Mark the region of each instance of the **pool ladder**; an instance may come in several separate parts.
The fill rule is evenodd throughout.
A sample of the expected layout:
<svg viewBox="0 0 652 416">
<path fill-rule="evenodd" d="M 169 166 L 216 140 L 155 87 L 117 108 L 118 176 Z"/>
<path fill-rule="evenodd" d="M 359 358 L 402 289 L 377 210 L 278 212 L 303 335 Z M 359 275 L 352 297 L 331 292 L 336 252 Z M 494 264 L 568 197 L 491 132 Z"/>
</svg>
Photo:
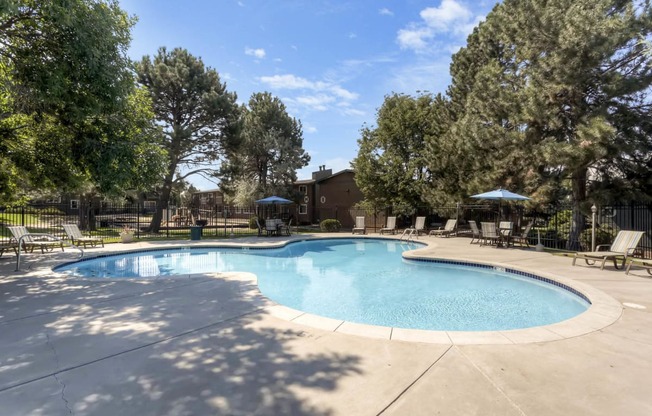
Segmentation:
<svg viewBox="0 0 652 416">
<path fill-rule="evenodd" d="M 406 242 L 410 242 L 416 234 L 417 239 L 418 237 L 418 233 L 416 229 L 412 227 L 409 228 L 405 229 L 404 228 L 403 232 L 400 237 L 399 240 L 403 240 L 404 236 L 406 240 Z"/>
<path fill-rule="evenodd" d="M 58 241 L 64 244 L 74 248 L 80 251 L 79 260 L 84 256 L 84 252 L 81 247 L 79 247 L 65 240 L 50 234 L 44 233 L 29 233 L 23 235 L 19 237 L 18 242 L 17 254 L 16 263 L 16 267 L 15 271 L 19 271 L 20 267 L 21 258 L 21 254 L 23 243 L 25 239 L 30 239 L 35 236 L 46 237 L 48 238 L 48 241 Z"/>
</svg>

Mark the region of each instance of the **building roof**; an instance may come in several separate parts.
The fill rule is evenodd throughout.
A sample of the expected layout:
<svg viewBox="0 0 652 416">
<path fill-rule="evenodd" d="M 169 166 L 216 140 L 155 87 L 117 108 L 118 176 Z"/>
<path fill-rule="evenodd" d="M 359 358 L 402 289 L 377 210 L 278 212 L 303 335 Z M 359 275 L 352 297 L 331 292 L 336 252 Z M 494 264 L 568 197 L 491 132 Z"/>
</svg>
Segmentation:
<svg viewBox="0 0 652 416">
<path fill-rule="evenodd" d="M 214 189 L 203 190 L 199 191 L 193 192 L 193 195 L 205 193 L 213 193 L 217 192 L 222 193 L 222 191 L 218 188 L 216 188 Z"/>
<path fill-rule="evenodd" d="M 293 185 L 304 185 L 311 184 L 323 181 L 345 173 L 354 173 L 354 169 L 345 169 L 330 175 L 316 180 L 314 179 L 308 179 L 298 180 L 294 182 L 293 181 Z"/>
<path fill-rule="evenodd" d="M 345 169 L 330 175 L 330 176 L 319 179 L 317 182 L 322 182 L 326 180 L 330 179 L 342 174 L 347 173 L 354 173 L 354 170 L 350 169 Z"/>
</svg>

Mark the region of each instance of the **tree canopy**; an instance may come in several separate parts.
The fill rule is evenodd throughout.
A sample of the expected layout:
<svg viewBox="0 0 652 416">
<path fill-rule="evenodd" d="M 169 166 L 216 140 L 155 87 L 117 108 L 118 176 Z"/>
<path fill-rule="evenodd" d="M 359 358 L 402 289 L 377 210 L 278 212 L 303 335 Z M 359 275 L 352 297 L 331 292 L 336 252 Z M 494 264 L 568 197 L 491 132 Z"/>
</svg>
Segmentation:
<svg viewBox="0 0 652 416">
<path fill-rule="evenodd" d="M 156 174 L 161 153 L 152 142 L 153 127 L 146 96 L 134 89 L 134 82 L 126 52 L 130 39 L 130 29 L 134 22 L 114 1 L 64 0 L 39 1 L 31 0 L 11 0 L 0 3 L 0 154 L 0 202 L 12 202 L 28 189 L 55 188 L 59 190 L 72 190 L 89 181 L 105 193 L 134 186 L 145 186 Z"/>
<path fill-rule="evenodd" d="M 276 194 L 287 196 L 290 192 L 291 184 L 297 179 L 295 171 L 307 165 L 311 157 L 303 149 L 302 127 L 300 122 L 288 114 L 282 101 L 267 92 L 262 93 L 253 93 L 247 105 L 243 107 L 241 143 L 228 154 L 228 164 L 224 165 L 222 188 L 236 200 L 242 202 L 268 195 Z"/>
<path fill-rule="evenodd" d="M 161 185 L 157 210 L 150 225 L 151 231 L 156 232 L 160 227 L 162 209 L 166 208 L 173 184 L 195 174 L 211 175 L 217 172 L 213 165 L 221 159 L 229 150 L 237 145 L 239 139 L 240 111 L 236 103 L 236 94 L 227 91 L 226 84 L 221 82 L 218 73 L 213 69 L 205 67 L 201 59 L 192 55 L 186 49 L 178 48 L 169 51 L 163 46 L 154 57 L 145 56 L 135 65 L 139 83 L 147 88 L 151 97 L 156 120 L 162 128 L 162 146 L 167 153 L 166 170 Z"/>
<path fill-rule="evenodd" d="M 374 129 L 365 126 L 361 132 L 363 136 L 359 139 L 360 151 L 352 164 L 356 172 L 356 181 L 368 202 L 381 207 L 386 205 L 415 207 L 422 204 L 421 195 L 426 178 L 426 162 L 423 151 L 428 137 L 436 134 L 434 120 L 435 101 L 439 101 L 442 97 L 434 97 L 427 94 L 415 98 L 400 94 L 393 94 L 386 97 L 382 106 L 378 111 L 377 120 L 378 126 Z"/>
<path fill-rule="evenodd" d="M 429 104 L 431 108 L 413 121 L 415 132 L 387 130 L 387 123 L 400 124 L 401 117 L 385 114 L 397 99 L 389 95 L 378 114 L 377 127 L 363 129 L 356 165 L 367 198 L 393 202 L 406 186 L 398 186 L 397 178 L 411 176 L 416 184 L 418 175 L 401 176 L 413 162 L 424 161 L 426 185 L 421 194 L 423 200 L 431 205 L 459 200 L 475 193 L 501 187 L 532 196 L 535 203 L 546 203 L 566 199 L 575 203 L 577 213 L 592 202 L 651 198 L 652 145 L 650 115 L 650 87 L 652 79 L 652 57 L 648 41 L 652 28 L 652 13 L 648 2 L 616 0 L 507 0 L 497 6 L 467 39 L 467 45 L 454 55 L 451 66 L 452 81 L 446 96 Z M 423 137 L 423 145 L 413 147 L 415 137 Z M 365 186 L 365 178 L 373 179 L 378 186 Z M 382 172 L 382 178 L 373 178 L 373 171 Z M 393 186 L 383 186 L 386 181 L 393 181 Z M 385 148 L 372 143 L 388 143 Z M 384 135 L 395 141 L 381 140 Z M 403 99 L 416 101 L 424 97 Z"/>
</svg>

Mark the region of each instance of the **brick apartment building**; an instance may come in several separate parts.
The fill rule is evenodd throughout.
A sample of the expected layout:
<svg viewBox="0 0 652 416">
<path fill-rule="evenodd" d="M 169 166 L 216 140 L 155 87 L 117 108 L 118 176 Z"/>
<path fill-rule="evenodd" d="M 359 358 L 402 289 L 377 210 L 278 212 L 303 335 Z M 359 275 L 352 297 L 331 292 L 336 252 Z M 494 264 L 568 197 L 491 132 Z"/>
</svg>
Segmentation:
<svg viewBox="0 0 652 416">
<path fill-rule="evenodd" d="M 351 228 L 354 223 L 354 215 L 350 211 L 353 206 L 363 200 L 363 196 L 355 182 L 355 174 L 353 170 L 346 169 L 333 174 L 332 169 L 326 169 L 325 165 L 321 165 L 318 171 L 312 173 L 312 178 L 307 180 L 298 180 L 293 185 L 293 190 L 299 194 L 298 222 L 303 224 L 316 223 L 325 219 L 338 219 L 344 228 Z"/>
<path fill-rule="evenodd" d="M 350 210 L 356 204 L 363 200 L 363 196 L 355 182 L 355 174 L 353 170 L 347 169 L 334 173 L 324 166 L 320 166 L 318 171 L 313 172 L 311 179 L 296 181 L 293 185 L 293 193 L 296 206 L 284 206 L 280 207 L 282 215 L 288 216 L 292 213 L 296 213 L 295 221 L 301 224 L 314 224 L 325 219 L 338 219 L 344 229 L 353 227 L 355 215 L 351 214 Z M 243 215 L 247 216 L 252 214 L 251 207 L 224 207 L 223 194 L 218 188 L 193 193 L 193 202 L 197 207 L 217 209 L 218 213 L 211 214 L 221 216 L 225 213 L 221 210 L 228 210 L 227 216 L 231 217 Z"/>
</svg>

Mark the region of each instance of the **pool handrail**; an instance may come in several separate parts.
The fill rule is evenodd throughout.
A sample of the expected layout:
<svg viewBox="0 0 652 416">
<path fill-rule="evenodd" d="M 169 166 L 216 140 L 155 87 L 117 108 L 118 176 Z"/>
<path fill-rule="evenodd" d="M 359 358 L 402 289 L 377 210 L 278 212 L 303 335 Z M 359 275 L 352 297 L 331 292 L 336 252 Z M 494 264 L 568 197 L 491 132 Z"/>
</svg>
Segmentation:
<svg viewBox="0 0 652 416">
<path fill-rule="evenodd" d="M 43 233 L 28 233 L 19 237 L 18 242 L 18 246 L 16 263 L 16 267 L 15 271 L 20 271 L 21 250 L 23 243 L 24 239 L 29 239 L 34 236 L 41 236 L 47 237 L 54 240 L 62 243 L 79 250 L 80 254 L 79 259 L 83 258 L 84 252 L 82 248 L 75 245 L 65 240 L 55 236 L 51 234 Z"/>
</svg>

